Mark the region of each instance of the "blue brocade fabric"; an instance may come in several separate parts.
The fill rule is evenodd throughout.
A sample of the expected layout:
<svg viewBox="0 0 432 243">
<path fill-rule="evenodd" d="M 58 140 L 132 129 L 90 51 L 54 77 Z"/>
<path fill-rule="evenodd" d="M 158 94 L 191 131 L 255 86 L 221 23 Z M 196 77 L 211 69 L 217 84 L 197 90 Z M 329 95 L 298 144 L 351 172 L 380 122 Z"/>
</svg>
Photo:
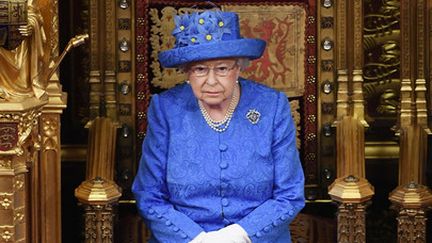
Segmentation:
<svg viewBox="0 0 432 243">
<path fill-rule="evenodd" d="M 304 206 L 304 177 L 296 144 L 295 125 L 291 116 L 289 102 L 284 94 L 252 81 L 241 80 L 241 97 L 228 129 L 221 133 L 214 131 L 208 126 L 200 112 L 197 101 L 190 86 L 186 84 L 179 85 L 161 94 L 153 96 L 148 113 L 148 132 L 143 144 L 143 151 L 138 172 L 132 188 L 136 198 L 139 211 L 152 231 L 152 242 L 165 242 L 174 243 L 189 242 L 202 231 L 214 231 L 235 223 L 244 228 L 253 242 L 285 243 L 290 242 L 289 224 Z M 260 113 L 258 122 L 254 124 L 246 116 L 251 109 Z"/>
</svg>

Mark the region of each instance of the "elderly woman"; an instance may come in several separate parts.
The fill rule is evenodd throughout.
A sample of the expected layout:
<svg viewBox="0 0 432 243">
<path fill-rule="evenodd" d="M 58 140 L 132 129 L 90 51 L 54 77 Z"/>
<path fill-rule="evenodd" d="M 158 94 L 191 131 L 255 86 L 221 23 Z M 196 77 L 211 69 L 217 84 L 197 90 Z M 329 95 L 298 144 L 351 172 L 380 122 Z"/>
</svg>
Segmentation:
<svg viewBox="0 0 432 243">
<path fill-rule="evenodd" d="M 140 166 L 132 188 L 136 198 L 138 208 L 152 232 L 151 242 L 229 243 L 264 242 L 290 242 L 289 224 L 304 205 L 304 177 L 296 146 L 295 129 L 287 97 L 282 93 L 260 84 L 239 77 L 241 69 L 246 60 L 260 58 L 265 48 L 265 42 L 258 39 L 240 38 L 238 17 L 235 13 L 208 10 L 200 13 L 185 14 L 176 18 L 176 27 L 173 34 L 176 38 L 176 47 L 160 53 L 159 60 L 164 67 L 180 67 L 187 73 L 188 81 L 153 97 L 148 112 L 148 130 L 143 145 Z"/>
</svg>

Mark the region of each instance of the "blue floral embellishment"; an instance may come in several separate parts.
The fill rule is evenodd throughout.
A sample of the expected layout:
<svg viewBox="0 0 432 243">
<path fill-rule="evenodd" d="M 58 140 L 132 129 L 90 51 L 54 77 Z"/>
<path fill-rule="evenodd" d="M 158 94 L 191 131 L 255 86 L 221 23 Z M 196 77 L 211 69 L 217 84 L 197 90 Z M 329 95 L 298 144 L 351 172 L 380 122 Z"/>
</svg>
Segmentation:
<svg viewBox="0 0 432 243">
<path fill-rule="evenodd" d="M 158 56 L 161 64 L 164 68 L 177 67 L 183 64 L 204 60 L 231 57 L 244 57 L 252 60 L 261 57 L 264 51 L 266 44 L 264 40 L 253 38 L 243 38 L 240 34 L 239 16 L 233 12 L 225 12 L 218 10 L 207 10 L 200 12 L 193 12 L 174 17 L 175 26 L 172 33 L 175 38 L 175 45 L 172 49 L 161 51 Z"/>
<path fill-rule="evenodd" d="M 256 124 L 257 124 L 259 120 L 261 115 L 258 111 L 254 109 L 251 109 L 247 112 L 246 117 L 251 123 L 255 125 Z"/>
<path fill-rule="evenodd" d="M 223 34 L 231 34 L 232 20 L 228 17 L 223 15 L 221 11 L 206 11 L 202 12 L 195 12 L 190 14 L 186 14 L 178 16 L 175 16 L 175 27 L 172 33 L 176 40 L 176 47 L 183 47 L 187 46 L 219 41 L 222 40 Z"/>
</svg>

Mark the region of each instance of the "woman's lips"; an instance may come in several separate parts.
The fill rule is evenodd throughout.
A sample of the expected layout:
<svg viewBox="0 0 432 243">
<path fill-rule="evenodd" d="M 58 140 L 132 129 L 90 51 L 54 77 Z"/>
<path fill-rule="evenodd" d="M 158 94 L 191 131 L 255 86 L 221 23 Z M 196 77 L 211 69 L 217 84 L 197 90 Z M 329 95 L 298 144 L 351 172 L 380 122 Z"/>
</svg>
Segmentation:
<svg viewBox="0 0 432 243">
<path fill-rule="evenodd" d="M 205 95 L 213 96 L 217 96 L 222 92 L 217 92 L 207 91 L 203 93 L 207 94 Z"/>
</svg>

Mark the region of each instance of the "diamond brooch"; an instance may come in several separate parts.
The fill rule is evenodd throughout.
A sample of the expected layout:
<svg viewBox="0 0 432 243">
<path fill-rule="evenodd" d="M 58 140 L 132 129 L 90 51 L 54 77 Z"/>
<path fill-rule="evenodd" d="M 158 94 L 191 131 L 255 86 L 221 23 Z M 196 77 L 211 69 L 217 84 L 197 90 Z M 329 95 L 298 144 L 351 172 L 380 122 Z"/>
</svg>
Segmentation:
<svg viewBox="0 0 432 243">
<path fill-rule="evenodd" d="M 251 123 L 255 125 L 256 124 L 257 124 L 259 120 L 261 115 L 258 111 L 254 109 L 251 109 L 247 112 L 246 117 Z"/>
</svg>

